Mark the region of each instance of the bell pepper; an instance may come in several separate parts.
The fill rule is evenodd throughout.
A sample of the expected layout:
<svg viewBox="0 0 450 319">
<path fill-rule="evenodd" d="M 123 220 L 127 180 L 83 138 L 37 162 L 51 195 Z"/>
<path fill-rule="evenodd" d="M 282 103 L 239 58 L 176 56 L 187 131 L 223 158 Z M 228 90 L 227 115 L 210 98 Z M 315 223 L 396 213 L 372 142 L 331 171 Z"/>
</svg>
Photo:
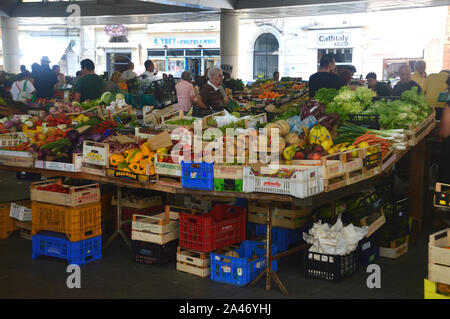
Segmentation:
<svg viewBox="0 0 450 319">
<path fill-rule="evenodd" d="M 123 162 L 119 162 L 118 165 L 118 169 L 121 170 L 127 170 L 128 172 L 128 163 L 125 161 L 121 161 Z"/>
<path fill-rule="evenodd" d="M 139 164 L 139 163 L 135 162 L 137 163 L 131 163 L 128 167 L 132 172 L 138 174 L 142 174 Z"/>
<path fill-rule="evenodd" d="M 148 156 L 151 152 L 148 142 L 143 143 L 140 147 L 140 150 L 144 156 L 144 157 Z"/>
<path fill-rule="evenodd" d="M 132 148 L 134 149 L 131 149 L 124 151 L 124 155 L 126 158 L 131 154 L 137 150 L 139 149 L 135 148 Z"/>
<path fill-rule="evenodd" d="M 137 163 L 144 157 L 142 153 L 139 149 L 135 149 L 135 151 L 128 154 L 127 158 L 126 156 L 126 161 L 129 163 Z"/>
<path fill-rule="evenodd" d="M 115 154 L 110 156 L 110 164 L 113 166 L 117 167 L 119 163 L 124 161 L 125 159 L 122 155 L 118 154 Z"/>
</svg>

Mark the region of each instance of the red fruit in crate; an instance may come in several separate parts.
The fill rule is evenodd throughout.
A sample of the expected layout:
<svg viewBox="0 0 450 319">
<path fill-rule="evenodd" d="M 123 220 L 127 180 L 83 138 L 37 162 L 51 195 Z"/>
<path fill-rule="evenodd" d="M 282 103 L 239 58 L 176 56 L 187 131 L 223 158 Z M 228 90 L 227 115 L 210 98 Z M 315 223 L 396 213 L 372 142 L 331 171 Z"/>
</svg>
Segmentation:
<svg viewBox="0 0 450 319">
<path fill-rule="evenodd" d="M 296 152 L 294 156 L 294 159 L 302 160 L 305 159 L 305 154 L 302 152 Z"/>
<path fill-rule="evenodd" d="M 314 158 L 314 153 L 311 153 L 307 154 L 307 155 L 306 159 L 309 160 L 313 160 Z"/>
<path fill-rule="evenodd" d="M 314 148 L 314 152 L 318 153 L 322 153 L 324 150 L 322 146 L 320 145 L 316 145 Z"/>
</svg>

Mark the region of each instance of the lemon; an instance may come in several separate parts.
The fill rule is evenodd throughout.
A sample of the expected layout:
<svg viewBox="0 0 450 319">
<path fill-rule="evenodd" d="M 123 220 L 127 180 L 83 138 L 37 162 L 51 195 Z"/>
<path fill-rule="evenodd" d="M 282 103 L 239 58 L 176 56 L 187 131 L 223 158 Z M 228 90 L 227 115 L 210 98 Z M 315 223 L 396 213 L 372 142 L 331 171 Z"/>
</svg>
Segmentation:
<svg viewBox="0 0 450 319">
<path fill-rule="evenodd" d="M 328 149 L 328 154 L 330 155 L 335 153 L 335 150 L 334 149 L 330 149 L 329 151 Z"/>
<path fill-rule="evenodd" d="M 366 148 L 370 146 L 367 142 L 362 142 L 358 144 L 358 148 Z"/>
<path fill-rule="evenodd" d="M 325 140 L 321 145 L 325 151 L 329 151 L 332 145 L 331 144 L 328 140 Z"/>
</svg>

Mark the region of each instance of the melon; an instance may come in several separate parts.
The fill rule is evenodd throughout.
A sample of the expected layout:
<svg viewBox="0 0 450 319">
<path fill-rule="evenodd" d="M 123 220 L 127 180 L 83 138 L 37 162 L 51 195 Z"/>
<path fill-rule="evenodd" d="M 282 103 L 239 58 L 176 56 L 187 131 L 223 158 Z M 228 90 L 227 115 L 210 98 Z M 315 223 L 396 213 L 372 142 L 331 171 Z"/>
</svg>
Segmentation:
<svg viewBox="0 0 450 319">
<path fill-rule="evenodd" d="M 290 145 L 295 145 L 300 146 L 301 142 L 301 140 L 297 134 L 293 133 L 288 133 L 284 138 L 287 144 L 288 143 Z"/>
<path fill-rule="evenodd" d="M 290 128 L 289 124 L 285 121 L 284 120 L 280 120 L 275 122 L 275 124 L 276 124 L 281 128 L 280 132 L 281 136 L 283 136 L 289 133 L 290 129 Z"/>
<path fill-rule="evenodd" d="M 272 127 L 274 129 L 278 129 L 279 134 L 282 135 L 282 129 L 278 124 L 274 123 L 270 123 L 265 126 L 265 127 L 267 130 L 267 137 L 269 137 L 270 138 L 272 133 L 271 131 Z"/>
</svg>

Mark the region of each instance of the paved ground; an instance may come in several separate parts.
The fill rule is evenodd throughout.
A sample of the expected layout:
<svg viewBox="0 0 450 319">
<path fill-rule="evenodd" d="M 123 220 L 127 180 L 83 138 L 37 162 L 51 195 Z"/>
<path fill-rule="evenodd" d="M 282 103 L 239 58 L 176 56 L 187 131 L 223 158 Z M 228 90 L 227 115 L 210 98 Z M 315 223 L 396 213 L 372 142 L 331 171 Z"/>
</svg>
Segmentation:
<svg viewBox="0 0 450 319">
<path fill-rule="evenodd" d="M 171 298 L 213 298 L 236 299 L 246 298 L 255 299 L 286 298 L 423 298 L 423 279 L 427 277 L 427 254 L 428 236 L 433 230 L 424 230 L 419 239 L 409 247 L 409 252 L 396 260 L 382 258 L 378 262 L 381 268 L 381 289 L 368 289 L 365 283 L 368 275 L 362 267 L 352 276 L 338 283 L 329 282 L 305 278 L 302 273 L 302 251 L 279 261 L 278 276 L 291 293 L 285 297 L 276 287 L 270 292 L 265 292 L 265 280 L 261 280 L 257 286 L 242 288 L 213 282 L 208 278 L 204 279 L 176 271 L 174 262 L 161 267 L 144 265 L 134 262 L 124 243 L 117 238 L 112 245 L 103 250 L 103 259 L 86 265 L 82 266 L 81 289 L 68 289 L 66 285 L 66 261 L 47 257 L 31 260 L 31 241 L 20 238 L 17 233 L 5 240 L 0 240 L 0 298 Z M 1 172 L 0 177 L 0 201 L 21 199 L 28 196 L 28 183 L 18 183 L 15 178 L 15 174 Z M 111 226 L 105 225 L 103 229 L 103 244 L 112 232 Z"/>
</svg>

